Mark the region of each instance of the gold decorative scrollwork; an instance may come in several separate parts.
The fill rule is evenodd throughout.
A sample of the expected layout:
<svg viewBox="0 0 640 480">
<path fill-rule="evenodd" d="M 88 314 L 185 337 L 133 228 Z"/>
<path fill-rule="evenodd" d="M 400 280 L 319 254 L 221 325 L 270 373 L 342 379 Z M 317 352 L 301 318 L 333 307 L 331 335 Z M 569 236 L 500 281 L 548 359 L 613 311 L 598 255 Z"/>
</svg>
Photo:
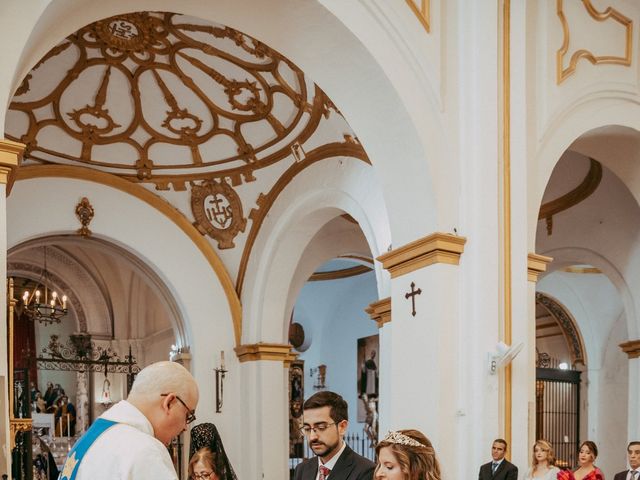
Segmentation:
<svg viewBox="0 0 640 480">
<path fill-rule="evenodd" d="M 76 215 L 82 226 L 77 231 L 78 234 L 87 239 L 92 233 L 88 227 L 94 216 L 95 212 L 93 207 L 89 201 L 87 197 L 83 197 L 80 202 L 76 206 L 75 211 Z"/>
<path fill-rule="evenodd" d="M 407 3 L 420 22 L 428 33 L 430 32 L 430 0 L 406 0 Z"/>
<path fill-rule="evenodd" d="M 15 446 L 15 437 L 18 432 L 28 432 L 32 430 L 32 419 L 28 418 L 19 418 L 21 419 L 14 418 L 10 418 L 9 422 L 10 432 L 10 447 L 12 451 Z"/>
<path fill-rule="evenodd" d="M 563 9 L 563 0 L 556 0 L 556 7 L 557 15 L 561 22 L 563 33 L 563 43 L 556 55 L 557 73 L 557 84 L 559 84 L 575 72 L 578 61 L 583 58 L 595 65 L 602 64 L 616 64 L 630 67 L 632 58 L 632 47 L 633 21 L 611 6 L 600 12 L 592 5 L 591 0 L 581 0 L 590 17 L 599 22 L 603 22 L 611 19 L 621 24 L 625 29 L 625 46 L 624 55 L 619 56 L 613 55 L 604 55 L 598 56 L 585 49 L 578 49 L 572 54 L 567 67 L 564 67 L 564 58 L 569 49 L 570 39 L 570 31 L 568 22 Z"/>
<path fill-rule="evenodd" d="M 233 188 L 223 181 L 219 182 L 212 181 L 199 184 L 192 184 L 191 193 L 191 202 L 192 212 L 195 218 L 194 226 L 204 235 L 208 235 L 218 241 L 218 246 L 221 250 L 235 247 L 233 240 L 239 232 L 243 232 L 246 226 L 246 220 L 243 216 L 241 200 Z"/>
<path fill-rule="evenodd" d="M 303 144 L 317 128 L 321 118 L 333 105 L 320 89 L 305 79 L 303 72 L 280 54 L 259 41 L 228 27 L 173 13 L 144 12 L 119 15 L 99 21 L 82 28 L 48 52 L 26 77 L 14 95 L 9 115 L 23 120 L 7 122 L 8 136 L 28 144 L 27 157 L 41 163 L 79 163 L 138 182 L 154 182 L 157 188 L 183 190 L 191 182 L 227 179 L 234 184 L 254 180 L 253 172 L 288 157 L 295 142 Z"/>
</svg>

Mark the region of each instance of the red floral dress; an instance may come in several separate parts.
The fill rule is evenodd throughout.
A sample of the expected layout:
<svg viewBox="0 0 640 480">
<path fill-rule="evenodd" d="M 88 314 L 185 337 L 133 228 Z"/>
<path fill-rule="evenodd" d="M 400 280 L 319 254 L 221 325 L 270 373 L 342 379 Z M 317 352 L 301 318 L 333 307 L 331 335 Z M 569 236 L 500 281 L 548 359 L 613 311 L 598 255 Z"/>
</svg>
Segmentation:
<svg viewBox="0 0 640 480">
<path fill-rule="evenodd" d="M 584 477 L 583 476 L 583 480 L 605 480 L 602 471 L 596 467 Z M 575 480 L 574 476 L 573 471 L 569 470 L 561 470 L 557 476 L 557 480 Z"/>
</svg>

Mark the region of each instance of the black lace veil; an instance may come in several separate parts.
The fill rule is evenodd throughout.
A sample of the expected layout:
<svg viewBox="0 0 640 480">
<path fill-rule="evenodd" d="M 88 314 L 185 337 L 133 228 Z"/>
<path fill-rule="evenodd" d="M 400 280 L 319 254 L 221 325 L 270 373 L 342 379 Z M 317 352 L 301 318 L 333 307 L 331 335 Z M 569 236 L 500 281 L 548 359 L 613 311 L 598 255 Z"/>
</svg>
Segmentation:
<svg viewBox="0 0 640 480">
<path fill-rule="evenodd" d="M 231 465 L 225 452 L 221 438 L 215 425 L 211 423 L 203 423 L 193 427 L 191 431 L 190 452 L 190 459 L 200 448 L 209 448 L 215 457 L 215 463 L 214 468 L 219 480 L 237 480 L 237 477 Z"/>
</svg>

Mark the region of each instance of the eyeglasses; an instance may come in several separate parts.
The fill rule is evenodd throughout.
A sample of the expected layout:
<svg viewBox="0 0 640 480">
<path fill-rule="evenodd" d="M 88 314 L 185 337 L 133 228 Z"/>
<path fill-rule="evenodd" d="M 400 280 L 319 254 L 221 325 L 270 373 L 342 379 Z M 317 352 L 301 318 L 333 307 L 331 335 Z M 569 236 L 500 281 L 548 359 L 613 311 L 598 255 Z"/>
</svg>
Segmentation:
<svg viewBox="0 0 640 480">
<path fill-rule="evenodd" d="M 178 395 L 174 394 L 175 397 L 185 408 L 187 410 L 186 423 L 189 424 L 195 421 L 196 419 L 195 410 L 191 410 L 186 404 Z M 171 394 L 165 393 L 160 395 L 163 397 L 170 395 Z M 208 477 L 202 477 L 205 479 Z"/>
<path fill-rule="evenodd" d="M 312 431 L 315 433 L 321 433 L 327 430 L 329 426 L 336 425 L 338 424 L 334 422 L 335 423 L 321 423 L 317 424 L 313 427 L 308 425 L 303 426 L 300 430 L 304 435 L 310 435 Z"/>
<path fill-rule="evenodd" d="M 198 480 L 209 480 L 213 474 L 215 472 L 204 472 L 200 473 L 194 473 L 192 476 L 193 479 Z"/>
</svg>

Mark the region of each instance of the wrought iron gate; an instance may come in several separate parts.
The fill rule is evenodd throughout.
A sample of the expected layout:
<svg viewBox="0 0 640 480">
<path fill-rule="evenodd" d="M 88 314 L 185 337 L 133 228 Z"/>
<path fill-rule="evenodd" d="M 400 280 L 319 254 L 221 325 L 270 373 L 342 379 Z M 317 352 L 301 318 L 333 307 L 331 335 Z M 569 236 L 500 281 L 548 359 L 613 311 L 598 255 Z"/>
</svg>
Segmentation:
<svg viewBox="0 0 640 480">
<path fill-rule="evenodd" d="M 536 439 L 546 439 L 552 444 L 557 461 L 557 466 L 561 468 L 572 467 L 577 464 L 577 453 L 579 444 L 580 424 L 580 371 L 551 368 L 536 368 Z"/>
</svg>

